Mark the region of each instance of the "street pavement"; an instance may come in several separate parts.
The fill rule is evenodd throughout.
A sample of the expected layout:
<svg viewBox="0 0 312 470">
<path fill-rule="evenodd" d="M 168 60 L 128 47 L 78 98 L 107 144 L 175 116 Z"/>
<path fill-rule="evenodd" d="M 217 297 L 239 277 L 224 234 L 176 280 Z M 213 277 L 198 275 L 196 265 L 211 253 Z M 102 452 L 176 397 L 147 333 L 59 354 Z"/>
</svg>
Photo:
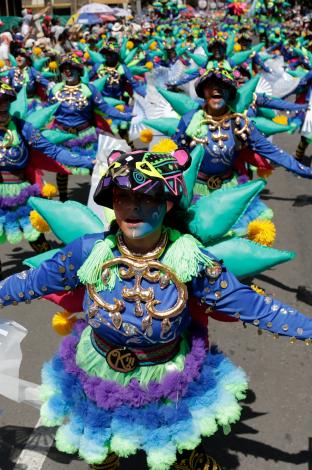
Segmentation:
<svg viewBox="0 0 312 470">
<path fill-rule="evenodd" d="M 240 423 L 234 424 L 230 435 L 224 436 L 221 432 L 204 443 L 208 452 L 218 460 L 224 470 L 242 469 L 247 470 L 312 470 L 312 400 L 311 396 L 312 376 L 311 366 L 312 348 L 302 343 L 290 344 L 286 338 L 275 339 L 268 333 L 257 335 L 257 328 L 250 326 L 244 328 L 241 323 L 223 323 L 210 320 L 210 340 L 216 344 L 238 365 L 245 369 L 250 379 L 250 388 L 246 400 L 242 402 L 242 414 Z M 277 229 L 276 248 L 296 251 L 297 255 L 293 261 L 279 266 L 256 277 L 253 281 L 271 294 L 298 309 L 306 315 L 312 316 L 312 306 L 307 303 L 312 300 L 300 301 L 295 297 L 299 286 L 312 287 L 312 239 L 311 235 L 312 223 L 312 182 L 295 176 L 279 168 L 272 174 L 262 198 L 275 213 L 274 219 Z M 23 404 L 18 404 L 0 397 L 0 470 L 29 470 L 86 469 L 86 465 L 74 456 L 60 454 L 53 446 L 54 431 L 40 426 L 38 410 Z M 1 311 L 2 317 L 11 318 L 25 326 L 29 332 L 22 344 L 23 358 L 20 374 L 23 379 L 40 384 L 40 371 L 42 363 L 49 359 L 61 339 L 51 330 L 50 321 L 57 308 L 47 301 L 39 300 L 31 304 L 8 308 Z M 18 247 L 0 246 L 0 254 L 5 273 L 9 274 L 22 270 L 22 260 L 33 254 L 26 243 Z M 82 177 L 71 177 L 72 196 L 85 203 L 87 197 L 88 181 Z M 282 135 L 274 138 L 274 142 L 293 154 L 299 136 Z M 143 454 L 122 462 L 122 470 L 146 470 L 146 465 Z"/>
</svg>

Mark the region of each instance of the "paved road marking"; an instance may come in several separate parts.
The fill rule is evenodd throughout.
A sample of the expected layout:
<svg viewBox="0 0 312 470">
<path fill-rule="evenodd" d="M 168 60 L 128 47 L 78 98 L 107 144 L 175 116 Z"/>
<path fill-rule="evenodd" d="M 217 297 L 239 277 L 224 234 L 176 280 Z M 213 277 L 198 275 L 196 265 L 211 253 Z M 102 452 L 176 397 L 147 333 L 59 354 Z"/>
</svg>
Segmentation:
<svg viewBox="0 0 312 470">
<path fill-rule="evenodd" d="M 15 469 L 22 468 L 33 470 L 40 470 L 53 443 L 54 439 L 54 430 L 49 428 L 44 428 L 44 431 L 39 429 L 42 425 L 41 419 L 39 419 L 27 441 L 24 448 L 20 454 L 18 459 L 15 464 Z"/>
</svg>

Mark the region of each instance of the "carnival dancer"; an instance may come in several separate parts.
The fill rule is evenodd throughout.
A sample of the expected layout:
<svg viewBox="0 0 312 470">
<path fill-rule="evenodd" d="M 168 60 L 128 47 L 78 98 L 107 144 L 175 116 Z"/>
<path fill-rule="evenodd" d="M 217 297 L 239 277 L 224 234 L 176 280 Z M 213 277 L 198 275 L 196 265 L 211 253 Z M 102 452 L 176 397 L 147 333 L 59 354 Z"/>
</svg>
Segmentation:
<svg viewBox="0 0 312 470">
<path fill-rule="evenodd" d="M 208 456 L 199 448 L 202 437 L 212 436 L 220 425 L 227 433 L 232 423 L 239 419 L 240 411 L 238 400 L 243 398 L 248 386 L 245 374 L 220 352 L 208 345 L 207 328 L 201 327 L 201 321 L 192 319 L 191 298 L 199 299 L 202 306 L 201 316 L 203 323 L 212 310 L 240 320 L 272 333 L 308 341 L 312 334 L 312 320 L 272 297 L 260 295 L 241 283 L 190 234 L 178 232 L 176 222 L 185 223 L 185 214 L 179 214 L 179 203 L 187 185 L 182 174 L 190 164 L 188 155 L 183 149 L 167 154 L 139 151 L 124 153 L 114 150 L 108 159 L 109 167 L 99 184 L 94 198 L 97 203 L 114 209 L 116 221 L 109 232 L 87 235 L 74 241 L 36 269 L 11 276 L 0 285 L 0 302 L 2 306 L 34 299 L 54 292 L 73 291 L 83 284 L 86 288 L 84 299 L 85 320 L 77 322 L 73 333 L 63 341 L 57 354 L 43 367 L 44 403 L 41 409 L 41 419 L 46 426 L 57 426 L 56 445 L 59 450 L 72 454 L 77 453 L 94 468 L 118 469 L 118 457 L 127 457 L 142 449 L 146 452 L 148 468 L 152 470 L 220 468 L 213 458 Z"/>
<path fill-rule="evenodd" d="M 31 54 L 24 49 L 20 47 L 12 47 L 12 54 L 16 61 L 16 66 L 9 70 L 8 75 L 8 82 L 16 92 L 19 92 L 22 88 L 26 86 L 27 94 L 27 98 L 32 98 L 39 93 L 41 99 L 46 93 L 50 83 L 47 79 L 43 77 L 41 73 L 36 70 L 32 65 L 32 61 Z M 38 85 L 41 85 L 41 90 L 38 90 Z"/>
<path fill-rule="evenodd" d="M 312 178 L 312 170 L 299 163 L 289 154 L 270 143 L 255 127 L 244 114 L 232 112 L 231 107 L 235 101 L 237 90 L 236 82 L 231 71 L 222 67 L 208 70 L 198 79 L 195 87 L 197 95 L 205 100 L 204 108 L 198 111 L 193 110 L 184 115 L 181 119 L 174 139 L 178 145 L 188 149 L 192 145 L 199 145 L 203 147 L 204 153 L 198 176 L 198 184 L 195 190 L 202 194 L 208 194 L 210 190 L 218 189 L 225 184 L 232 182 L 236 177 L 237 172 L 244 172 L 244 165 L 238 158 L 239 154 L 243 148 L 248 148 L 270 161 L 283 167 L 303 177 Z"/>
<path fill-rule="evenodd" d="M 73 138 L 67 141 L 65 145 L 70 149 L 82 157 L 92 154 L 94 159 L 96 154 L 99 128 L 110 132 L 110 128 L 106 121 L 96 114 L 96 108 L 109 117 L 121 120 L 130 121 L 133 116 L 129 113 L 123 113 L 106 103 L 105 100 L 95 86 L 91 84 L 86 84 L 81 81 L 84 67 L 83 63 L 79 57 L 74 53 L 66 55 L 62 59 L 59 68 L 62 75 L 62 82 L 57 84 L 50 90 L 49 99 L 50 103 L 58 103 L 60 104 L 54 116 L 54 120 L 50 127 L 54 127 L 73 135 Z M 61 202 L 67 200 L 68 175 L 57 174 L 57 183 Z M 80 169 L 71 168 L 72 173 L 77 173 Z"/>
<path fill-rule="evenodd" d="M 11 103 L 15 100 L 16 96 L 14 89 L 9 85 L 0 81 L 0 242 L 19 243 L 24 237 L 36 252 L 40 252 L 50 249 L 42 233 L 32 227 L 29 219 L 31 208 L 28 204 L 28 199 L 32 196 L 41 196 L 41 190 L 37 183 L 31 182 L 26 174 L 30 156 L 30 151 L 35 149 L 61 164 L 68 165 L 76 164 L 88 168 L 92 167 L 92 158 L 88 157 L 82 160 L 74 156 L 67 150 L 60 146 L 56 146 L 43 137 L 39 131 L 26 121 L 11 116 L 9 110 Z"/>
</svg>

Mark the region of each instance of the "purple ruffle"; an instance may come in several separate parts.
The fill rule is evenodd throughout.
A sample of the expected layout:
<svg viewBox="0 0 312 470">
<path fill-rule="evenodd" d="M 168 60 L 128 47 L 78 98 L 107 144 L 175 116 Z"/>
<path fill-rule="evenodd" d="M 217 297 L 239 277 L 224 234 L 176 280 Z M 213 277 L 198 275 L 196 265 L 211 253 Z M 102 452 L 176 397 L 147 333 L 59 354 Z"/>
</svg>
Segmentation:
<svg viewBox="0 0 312 470">
<path fill-rule="evenodd" d="M 97 142 L 98 138 L 97 132 L 93 134 L 87 135 L 81 138 L 71 139 L 70 140 L 65 142 L 64 145 L 67 147 L 72 148 L 76 146 L 80 146 L 84 147 L 88 145 L 89 144 Z"/>
<path fill-rule="evenodd" d="M 35 184 L 30 186 L 23 188 L 18 196 L 0 196 L 0 208 L 5 209 L 9 209 L 18 206 L 24 205 L 28 199 L 32 196 L 39 196 L 40 194 L 40 190 L 39 185 Z"/>
<path fill-rule="evenodd" d="M 65 338 L 61 344 L 59 353 L 67 373 L 75 375 L 79 380 L 88 398 L 96 403 L 98 407 L 108 410 L 112 410 L 123 405 L 135 407 L 141 407 L 150 403 L 165 399 L 175 400 L 185 395 L 190 384 L 199 377 L 201 368 L 206 355 L 205 339 L 201 336 L 193 336 L 190 352 L 186 355 L 184 370 L 180 371 L 169 372 L 160 383 L 153 381 L 149 382 L 146 388 L 141 386 L 136 379 L 132 379 L 127 386 L 123 386 L 115 382 L 102 379 L 98 377 L 89 376 L 86 372 L 77 366 L 76 361 L 76 351 L 82 331 L 87 327 L 85 322 L 81 321 L 76 323 L 75 334 Z"/>
</svg>

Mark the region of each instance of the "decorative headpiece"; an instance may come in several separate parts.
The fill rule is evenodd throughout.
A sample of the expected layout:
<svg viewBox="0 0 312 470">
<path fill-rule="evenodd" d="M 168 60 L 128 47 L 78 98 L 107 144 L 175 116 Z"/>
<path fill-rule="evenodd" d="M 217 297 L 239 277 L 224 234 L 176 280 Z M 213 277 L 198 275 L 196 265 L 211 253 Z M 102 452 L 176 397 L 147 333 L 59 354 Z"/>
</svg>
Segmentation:
<svg viewBox="0 0 312 470">
<path fill-rule="evenodd" d="M 82 74 L 84 65 L 83 67 L 82 59 L 74 53 L 70 53 L 61 57 L 60 65 L 59 68 L 61 72 L 65 66 L 68 65 L 79 70 Z"/>
<path fill-rule="evenodd" d="M 230 98 L 231 100 L 235 98 L 237 90 L 237 87 L 234 75 L 232 69 L 224 62 L 216 65 L 213 63 L 210 67 L 209 62 L 206 70 L 201 77 L 200 76 L 195 84 L 195 89 L 197 94 L 200 98 L 204 98 L 204 88 L 206 84 L 210 81 L 220 81 L 230 89 L 231 94 Z"/>
<path fill-rule="evenodd" d="M 158 153 L 138 150 L 127 153 L 119 151 L 113 151 L 108 158 L 108 162 L 109 166 L 105 174 L 100 181 L 94 195 L 94 200 L 97 204 L 108 207 L 112 207 L 112 190 L 113 186 L 138 192 L 164 201 L 169 200 L 178 203 L 182 195 L 186 193 L 186 188 L 182 172 L 190 166 L 191 160 L 188 154 L 185 150 L 176 150 L 171 153 Z"/>
</svg>

